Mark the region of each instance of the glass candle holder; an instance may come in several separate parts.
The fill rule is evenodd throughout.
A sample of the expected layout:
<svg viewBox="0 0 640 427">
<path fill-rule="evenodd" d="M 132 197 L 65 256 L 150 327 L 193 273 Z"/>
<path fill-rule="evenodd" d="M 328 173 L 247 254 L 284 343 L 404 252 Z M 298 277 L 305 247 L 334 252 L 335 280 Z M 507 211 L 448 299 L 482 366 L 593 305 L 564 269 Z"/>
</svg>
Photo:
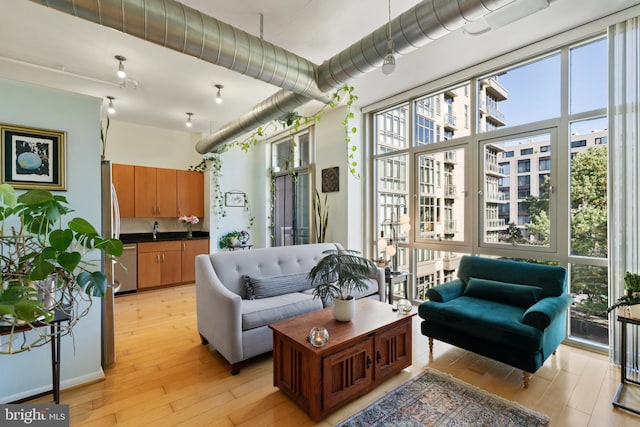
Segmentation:
<svg viewBox="0 0 640 427">
<path fill-rule="evenodd" d="M 322 327 L 315 327 L 311 329 L 308 338 L 309 342 L 315 347 L 322 347 L 328 342 L 329 338 L 329 334 L 326 328 Z"/>
<path fill-rule="evenodd" d="M 410 301 L 406 299 L 400 299 L 397 303 L 397 307 L 398 311 L 402 314 L 409 314 L 411 311 L 413 307 Z"/>
</svg>

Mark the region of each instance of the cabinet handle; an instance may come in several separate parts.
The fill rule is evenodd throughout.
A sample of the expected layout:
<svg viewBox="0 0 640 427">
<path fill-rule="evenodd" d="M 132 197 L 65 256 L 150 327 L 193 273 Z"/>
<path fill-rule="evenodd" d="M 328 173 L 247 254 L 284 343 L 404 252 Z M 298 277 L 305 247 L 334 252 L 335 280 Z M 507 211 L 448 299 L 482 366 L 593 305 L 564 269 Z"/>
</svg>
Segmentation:
<svg viewBox="0 0 640 427">
<path fill-rule="evenodd" d="M 157 262 L 159 265 L 160 261 L 160 256 L 158 253 L 156 259 L 157 257 Z"/>
<path fill-rule="evenodd" d="M 379 364 L 381 361 L 381 355 L 379 351 L 377 351 L 376 360 L 377 363 Z"/>
<path fill-rule="evenodd" d="M 157 214 L 160 215 L 160 208 L 161 207 L 157 206 Z"/>
<path fill-rule="evenodd" d="M 162 257 L 162 261 L 164 264 L 165 260 L 165 255 L 163 252 Z"/>
<path fill-rule="evenodd" d="M 371 359 L 369 355 L 367 355 L 366 365 L 367 369 L 369 369 L 371 365 Z"/>
</svg>

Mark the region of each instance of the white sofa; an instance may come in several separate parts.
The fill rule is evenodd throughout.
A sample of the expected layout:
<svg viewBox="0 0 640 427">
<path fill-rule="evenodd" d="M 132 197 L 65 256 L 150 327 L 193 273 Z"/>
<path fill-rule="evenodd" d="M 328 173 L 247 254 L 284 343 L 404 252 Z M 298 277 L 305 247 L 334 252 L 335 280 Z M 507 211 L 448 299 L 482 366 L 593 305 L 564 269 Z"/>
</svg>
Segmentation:
<svg viewBox="0 0 640 427">
<path fill-rule="evenodd" d="M 196 292 L 197 326 L 203 344 L 209 344 L 231 364 L 231 374 L 239 374 L 240 362 L 272 350 L 272 332 L 268 325 L 280 320 L 323 308 L 322 301 L 312 296 L 313 285 L 309 284 L 306 275 L 324 255 L 323 251 L 342 248 L 339 244 L 323 243 L 214 253 L 196 256 Z M 356 298 L 369 297 L 384 301 L 385 295 L 384 270 L 378 269 L 377 276 L 370 281 L 368 291 L 360 293 Z M 264 292 L 253 299 L 248 299 L 247 289 L 252 283 L 256 292 Z M 293 290 L 287 292 L 287 286 L 291 286 Z M 271 297 L 270 292 L 278 294 Z"/>
</svg>

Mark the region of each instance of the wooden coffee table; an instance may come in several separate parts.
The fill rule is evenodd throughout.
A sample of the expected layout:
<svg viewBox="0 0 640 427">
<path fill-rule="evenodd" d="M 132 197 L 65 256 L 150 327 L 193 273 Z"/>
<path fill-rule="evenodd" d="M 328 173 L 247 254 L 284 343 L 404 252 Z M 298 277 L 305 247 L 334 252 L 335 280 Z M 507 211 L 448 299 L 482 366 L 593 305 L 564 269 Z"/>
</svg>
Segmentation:
<svg viewBox="0 0 640 427">
<path fill-rule="evenodd" d="M 273 332 L 274 386 L 278 387 L 308 413 L 314 421 L 319 421 L 332 411 L 369 391 L 394 374 L 412 364 L 412 318 L 416 313 L 415 308 L 408 316 L 392 311 L 391 305 L 365 298 L 357 301 L 355 318 L 350 322 L 339 322 L 334 319 L 331 308 L 309 313 L 269 325 Z M 306 338 L 313 327 L 325 327 L 329 333 L 329 342 L 323 347 L 313 347 Z"/>
</svg>

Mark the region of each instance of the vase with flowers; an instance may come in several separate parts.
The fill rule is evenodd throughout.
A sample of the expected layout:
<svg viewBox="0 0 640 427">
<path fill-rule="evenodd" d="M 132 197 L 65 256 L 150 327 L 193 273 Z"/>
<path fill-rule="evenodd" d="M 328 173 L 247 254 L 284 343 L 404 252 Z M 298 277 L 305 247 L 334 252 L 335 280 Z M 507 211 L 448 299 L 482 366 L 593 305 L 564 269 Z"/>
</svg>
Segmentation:
<svg viewBox="0 0 640 427">
<path fill-rule="evenodd" d="M 193 231 L 192 229 L 193 225 L 199 223 L 199 218 L 193 215 L 189 216 L 182 216 L 178 218 L 178 221 L 186 226 L 187 230 L 187 239 L 192 239 L 193 237 Z"/>
</svg>

